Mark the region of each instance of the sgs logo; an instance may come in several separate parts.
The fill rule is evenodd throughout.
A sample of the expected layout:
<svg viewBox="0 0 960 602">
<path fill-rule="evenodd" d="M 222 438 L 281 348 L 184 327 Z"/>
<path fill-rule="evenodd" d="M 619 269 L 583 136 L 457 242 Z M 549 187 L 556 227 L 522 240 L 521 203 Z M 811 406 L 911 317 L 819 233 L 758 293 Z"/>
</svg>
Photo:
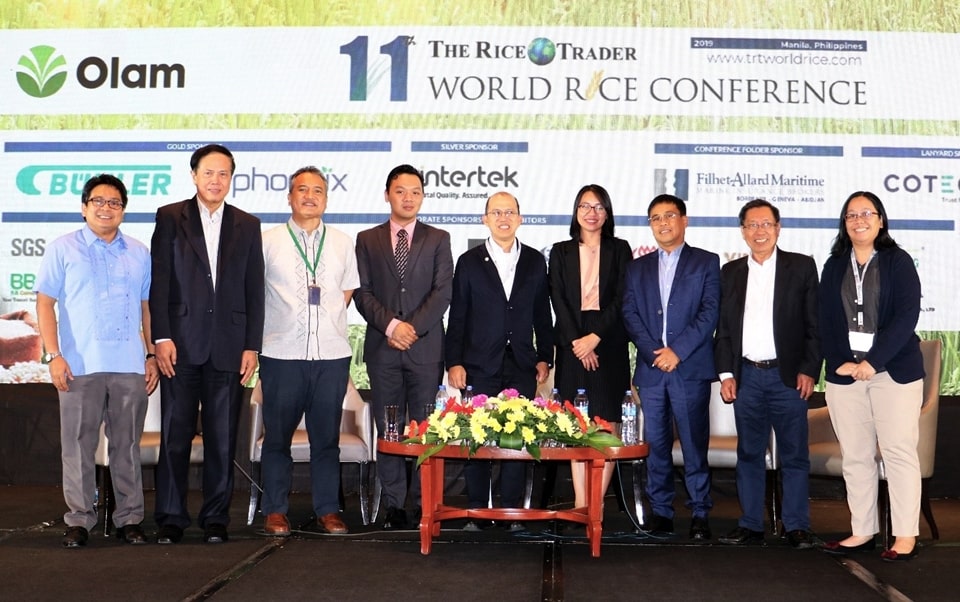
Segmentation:
<svg viewBox="0 0 960 602">
<path fill-rule="evenodd" d="M 11 242 L 11 256 L 16 257 L 38 257 L 44 255 L 46 241 L 42 238 L 14 238 Z"/>
</svg>

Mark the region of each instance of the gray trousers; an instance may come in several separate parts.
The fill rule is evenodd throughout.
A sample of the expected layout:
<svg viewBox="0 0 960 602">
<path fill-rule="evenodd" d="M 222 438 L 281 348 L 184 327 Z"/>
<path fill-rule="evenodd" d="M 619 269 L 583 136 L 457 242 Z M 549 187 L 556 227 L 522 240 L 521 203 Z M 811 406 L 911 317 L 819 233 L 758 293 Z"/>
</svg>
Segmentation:
<svg viewBox="0 0 960 602">
<path fill-rule="evenodd" d="M 144 375 L 129 373 L 97 373 L 78 377 L 69 382 L 69 392 L 59 392 L 64 500 L 68 508 L 63 520 L 67 526 L 79 526 L 91 529 L 96 525 L 97 515 L 94 506 L 96 483 L 95 453 L 98 446 L 100 426 L 103 422 L 108 440 L 108 456 L 116 503 L 112 521 L 118 527 L 140 523 L 144 517 L 144 506 L 139 444 L 143 430 L 148 398 L 145 388 Z"/>
</svg>

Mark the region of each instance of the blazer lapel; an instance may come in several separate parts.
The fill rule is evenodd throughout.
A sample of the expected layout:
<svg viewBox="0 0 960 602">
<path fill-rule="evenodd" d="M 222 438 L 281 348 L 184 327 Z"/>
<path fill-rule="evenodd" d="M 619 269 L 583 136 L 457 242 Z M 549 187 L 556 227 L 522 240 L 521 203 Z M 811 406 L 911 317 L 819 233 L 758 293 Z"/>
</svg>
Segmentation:
<svg viewBox="0 0 960 602">
<path fill-rule="evenodd" d="M 579 242 L 573 241 L 568 247 L 569 252 L 565 254 L 565 272 L 569 277 L 566 284 L 567 291 L 567 297 L 575 314 L 577 321 L 580 326 L 580 314 L 582 309 L 581 305 L 582 293 L 580 285 L 580 261 Z M 601 262 L 600 271 L 601 290 L 602 290 L 604 279 L 604 270 L 605 266 Z M 603 254 L 601 250 L 601 258 Z"/>
<path fill-rule="evenodd" d="M 400 278 L 395 259 L 395 251 L 392 244 L 390 223 L 389 221 L 380 225 L 377 232 L 376 240 L 379 247 L 379 255 L 382 257 L 388 271 L 399 283 Z"/>
<path fill-rule="evenodd" d="M 236 230 L 240 224 L 234 219 L 235 215 L 231 206 L 225 204 L 222 219 L 220 236 L 219 251 L 217 259 L 217 276 L 216 283 L 223 283 L 222 276 L 224 268 L 223 264 L 220 258 L 231 256 L 231 247 L 235 244 L 237 234 Z"/>
<path fill-rule="evenodd" d="M 482 269 L 485 274 L 491 281 L 491 286 L 498 291 L 502 298 L 508 301 L 509 299 L 505 293 L 501 279 L 495 263 L 484 243 L 482 253 Z M 517 283 L 517 274 L 515 274 L 514 283 L 515 290 Z M 520 266 L 518 261 L 517 272 L 519 273 Z M 522 262 L 522 253 L 521 260 Z"/>
<path fill-rule="evenodd" d="M 202 225 L 199 212 L 198 201 L 195 196 L 194 198 L 185 202 L 181 214 L 180 226 L 183 232 L 184 237 L 205 266 L 210 272 L 210 267 L 206 247 Z"/>
</svg>

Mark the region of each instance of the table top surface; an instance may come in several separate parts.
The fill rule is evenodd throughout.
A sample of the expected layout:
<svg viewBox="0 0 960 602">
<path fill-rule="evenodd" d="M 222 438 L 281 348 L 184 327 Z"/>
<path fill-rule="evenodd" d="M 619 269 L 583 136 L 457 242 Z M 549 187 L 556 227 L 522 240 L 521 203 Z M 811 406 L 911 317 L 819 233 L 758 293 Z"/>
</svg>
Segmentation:
<svg viewBox="0 0 960 602">
<path fill-rule="evenodd" d="M 547 447 L 541 448 L 540 460 L 590 460 L 594 459 L 613 460 L 630 460 L 647 457 L 648 447 L 646 442 L 634 445 L 608 448 L 602 451 L 589 447 Z M 442 450 L 436 453 L 434 457 L 453 459 L 467 459 L 534 460 L 533 456 L 523 450 L 514 450 L 490 446 L 482 446 L 471 456 L 468 446 L 455 443 L 450 443 Z M 378 450 L 384 453 L 416 457 L 431 449 L 434 445 L 394 442 L 378 439 Z"/>
</svg>

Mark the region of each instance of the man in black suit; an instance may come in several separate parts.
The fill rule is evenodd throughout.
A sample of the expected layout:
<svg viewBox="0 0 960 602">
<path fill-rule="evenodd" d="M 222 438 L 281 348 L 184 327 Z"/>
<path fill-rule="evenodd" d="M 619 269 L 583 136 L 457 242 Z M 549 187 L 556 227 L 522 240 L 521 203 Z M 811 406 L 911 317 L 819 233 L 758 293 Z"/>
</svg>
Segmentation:
<svg viewBox="0 0 960 602">
<path fill-rule="evenodd" d="M 373 398 L 374 415 L 380 432 L 385 432 L 384 407 L 397 404 L 399 411 L 419 421 L 423 420 L 426 405 L 433 401 L 443 376 L 443 316 L 450 303 L 453 267 L 449 233 L 416 220 L 424 196 L 422 175 L 414 167 L 405 164 L 395 167 L 387 176 L 384 198 L 391 208 L 389 221 L 358 234 L 356 251 L 361 284 L 354 297 L 357 309 L 367 322 L 364 349 Z M 402 529 L 407 527 L 407 516 L 404 508 L 407 495 L 406 461 L 403 457 L 377 453 L 377 468 L 386 504 L 384 529 Z M 414 477 L 410 497 L 417 497 L 420 482 Z"/>
<path fill-rule="evenodd" d="M 264 312 L 264 267 L 259 219 L 224 203 L 235 168 L 233 156 L 224 145 L 208 145 L 196 150 L 189 161 L 197 193 L 193 198 L 159 208 L 152 240 L 152 280 L 149 303 L 157 358 L 160 370 L 162 437 L 157 473 L 155 518 L 159 527 L 158 544 L 178 543 L 191 520 L 186 507 L 189 458 L 199 411 L 204 442 L 203 504 L 197 517 L 207 543 L 225 543 L 233 485 L 233 464 L 243 385 L 255 372 L 263 334 Z"/>
<path fill-rule="evenodd" d="M 727 263 L 721 270 L 721 312 L 716 338 L 715 354 L 723 400 L 734 405 L 738 440 L 736 476 L 742 515 L 735 530 L 719 539 L 722 543 L 736 545 L 762 542 L 764 535 L 765 454 L 772 426 L 777 439 L 783 482 L 783 521 L 788 541 L 795 549 L 813 548 L 810 526 L 808 496 L 809 455 L 808 448 L 807 401 L 819 376 L 821 365 L 817 319 L 817 269 L 812 257 L 778 250 L 777 244 L 780 228 L 780 211 L 766 200 L 758 199 L 746 203 L 738 215 L 743 237 L 751 251 L 750 255 Z"/>
<path fill-rule="evenodd" d="M 517 241 L 516 232 L 522 220 L 517 199 L 509 193 L 499 192 L 488 198 L 482 220 L 492 234 L 484 243 L 465 252 L 458 260 L 454 278 L 445 353 L 449 385 L 460 390 L 471 384 L 475 393 L 495 396 L 508 387 L 531 399 L 535 396 L 537 384 L 546 381 L 553 358 L 553 336 L 545 259 L 538 251 Z M 491 463 L 472 460 L 466 463 L 465 476 L 469 508 L 487 507 L 491 475 Z M 500 472 L 501 506 L 520 508 L 524 481 L 525 464 L 519 462 L 502 462 Z M 472 530 L 480 528 L 471 520 L 465 529 Z M 522 525 L 513 523 L 511 529 L 521 529 Z"/>
</svg>

